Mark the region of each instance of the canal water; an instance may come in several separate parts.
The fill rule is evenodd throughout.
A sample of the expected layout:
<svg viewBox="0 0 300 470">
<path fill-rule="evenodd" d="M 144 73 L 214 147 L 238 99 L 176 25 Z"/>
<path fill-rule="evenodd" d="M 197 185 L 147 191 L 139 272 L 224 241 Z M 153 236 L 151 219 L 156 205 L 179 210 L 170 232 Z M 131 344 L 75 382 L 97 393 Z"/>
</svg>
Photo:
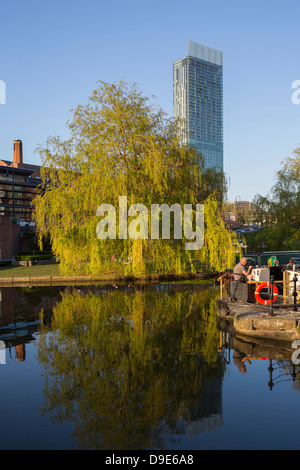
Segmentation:
<svg viewBox="0 0 300 470">
<path fill-rule="evenodd" d="M 237 337 L 230 322 L 217 319 L 216 306 L 217 291 L 212 284 L 185 282 L 141 285 L 97 285 L 93 286 L 0 288 L 0 383 L 1 449 L 58 449 L 146 450 L 299 449 L 300 395 L 299 367 L 292 358 L 291 345 L 253 343 Z"/>
</svg>

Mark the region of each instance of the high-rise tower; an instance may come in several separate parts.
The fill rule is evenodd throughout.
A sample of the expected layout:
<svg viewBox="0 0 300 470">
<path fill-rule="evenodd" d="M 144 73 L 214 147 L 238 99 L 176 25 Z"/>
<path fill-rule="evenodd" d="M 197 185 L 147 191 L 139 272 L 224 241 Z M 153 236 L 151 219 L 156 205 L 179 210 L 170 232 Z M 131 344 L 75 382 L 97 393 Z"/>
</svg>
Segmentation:
<svg viewBox="0 0 300 470">
<path fill-rule="evenodd" d="M 188 41 L 188 56 L 173 63 L 173 95 L 174 117 L 183 119 L 183 133 L 182 142 L 191 146 L 195 146 L 202 155 L 205 161 L 205 168 L 216 168 L 223 171 L 223 52 L 212 48 L 192 41 Z"/>
</svg>

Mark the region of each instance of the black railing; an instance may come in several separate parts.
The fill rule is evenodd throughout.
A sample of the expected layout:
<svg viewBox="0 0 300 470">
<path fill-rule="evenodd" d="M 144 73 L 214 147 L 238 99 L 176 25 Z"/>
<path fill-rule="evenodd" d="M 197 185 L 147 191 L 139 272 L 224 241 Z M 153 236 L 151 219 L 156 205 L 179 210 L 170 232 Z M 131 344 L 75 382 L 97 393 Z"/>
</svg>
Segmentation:
<svg viewBox="0 0 300 470">
<path fill-rule="evenodd" d="M 268 308 L 270 316 L 274 315 L 274 286 L 278 287 L 282 283 L 286 285 L 293 283 L 293 291 L 291 295 L 293 297 L 293 301 L 292 308 L 294 312 L 298 311 L 297 306 L 297 296 L 298 298 L 297 283 L 299 281 L 296 274 L 295 274 L 293 279 L 288 281 L 287 280 L 283 281 L 274 280 L 274 276 L 270 276 L 269 290 L 268 294 L 271 301 L 268 306 L 261 305 L 261 308 Z M 234 295 L 233 288 L 232 290 L 233 274 L 231 273 L 223 273 L 217 278 L 220 283 L 220 290 L 221 298 L 228 295 L 231 302 L 235 300 Z M 248 284 L 261 284 L 267 281 L 248 281 Z M 240 281 L 234 281 L 234 286 L 237 287 Z M 284 294 L 284 302 L 286 302 L 286 294 Z"/>
</svg>

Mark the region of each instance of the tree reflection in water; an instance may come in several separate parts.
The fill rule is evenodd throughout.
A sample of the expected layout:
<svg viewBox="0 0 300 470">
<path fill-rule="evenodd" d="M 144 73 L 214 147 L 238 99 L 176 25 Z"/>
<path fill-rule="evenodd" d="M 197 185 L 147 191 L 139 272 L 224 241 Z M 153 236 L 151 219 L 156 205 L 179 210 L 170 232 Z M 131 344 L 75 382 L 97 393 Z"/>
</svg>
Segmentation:
<svg viewBox="0 0 300 470">
<path fill-rule="evenodd" d="M 70 421 L 75 425 L 74 434 L 79 448 L 108 449 L 134 449 L 167 448 L 167 442 L 172 433 L 182 434 L 192 420 L 198 420 L 221 408 L 221 386 L 224 368 L 218 353 L 219 333 L 216 326 L 216 298 L 219 293 L 208 287 L 198 289 L 188 286 L 179 289 L 175 287 L 160 291 L 145 287 L 137 287 L 131 290 L 119 289 L 98 292 L 92 288 L 87 291 L 74 289 L 65 291 L 62 296 L 62 301 L 54 308 L 51 328 L 44 323 L 37 345 L 38 359 L 43 366 L 44 384 L 44 399 L 43 412 L 50 412 L 52 420 L 56 422 Z"/>
</svg>

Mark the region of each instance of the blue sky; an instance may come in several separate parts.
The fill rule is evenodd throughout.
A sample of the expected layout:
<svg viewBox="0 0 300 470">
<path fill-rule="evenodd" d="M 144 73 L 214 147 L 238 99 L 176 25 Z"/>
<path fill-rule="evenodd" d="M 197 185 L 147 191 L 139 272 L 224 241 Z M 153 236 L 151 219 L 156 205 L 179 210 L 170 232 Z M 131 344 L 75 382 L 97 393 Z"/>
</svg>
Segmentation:
<svg viewBox="0 0 300 470">
<path fill-rule="evenodd" d="M 300 51 L 299 30 L 300 2 L 295 0 L 267 0 L 244 2 L 233 0 L 184 0 L 123 1 L 119 0 L 63 0 L 57 1 L 17 0 L 13 2 L 1 2 L 0 13 L 0 79 L 6 83 L 6 105 L 0 104 L 0 158 L 12 159 L 13 139 L 23 139 L 24 161 L 40 165 L 39 154 L 35 151 L 38 144 L 44 144 L 48 136 L 67 136 L 66 122 L 71 116 L 70 110 L 78 104 L 84 104 L 99 80 L 114 82 L 121 80 L 138 83 L 145 96 L 156 96 L 155 100 L 169 115 L 173 116 L 172 71 L 173 61 L 186 56 L 188 39 L 222 50 L 224 62 L 224 169 L 230 180 L 229 199 L 251 200 L 256 193 L 266 194 L 273 184 L 275 171 L 279 169 L 282 161 L 300 144 L 300 106 L 292 103 L 292 82 L 300 79 Z"/>
</svg>

